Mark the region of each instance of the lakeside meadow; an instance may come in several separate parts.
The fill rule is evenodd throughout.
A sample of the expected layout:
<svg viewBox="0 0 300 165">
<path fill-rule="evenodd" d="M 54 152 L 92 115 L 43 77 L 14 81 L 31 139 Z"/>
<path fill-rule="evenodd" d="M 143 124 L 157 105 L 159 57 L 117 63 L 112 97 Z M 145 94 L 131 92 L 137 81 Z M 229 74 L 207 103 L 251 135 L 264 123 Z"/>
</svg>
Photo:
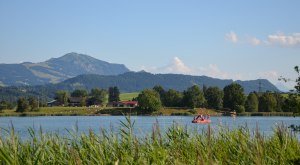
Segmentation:
<svg viewBox="0 0 300 165">
<path fill-rule="evenodd" d="M 221 116 L 223 111 L 218 111 L 213 109 L 199 108 L 194 108 L 196 109 L 191 108 L 169 107 L 162 108 L 156 112 L 152 114 L 147 114 L 147 113 L 136 108 L 118 107 L 66 107 L 58 106 L 56 107 L 40 107 L 38 111 L 31 111 L 27 112 L 19 113 L 14 110 L 4 110 L 0 113 L 0 117 L 17 116 L 101 116 L 105 115 L 118 116 L 126 114 L 136 115 L 169 116 L 193 116 L 199 114 L 208 114 L 212 116 Z M 295 114 L 291 112 L 247 112 L 243 113 L 236 114 L 239 116 L 299 116 L 300 114 Z"/>
<path fill-rule="evenodd" d="M 267 136 L 260 132 L 257 125 L 257 129 L 251 131 L 247 126 L 241 126 L 234 129 L 230 129 L 226 127 L 221 127 L 217 130 L 213 130 L 209 124 L 201 130 L 189 130 L 184 126 L 175 123 L 164 132 L 161 131 L 159 126 L 156 122 L 151 129 L 153 130 L 143 137 L 137 136 L 134 132 L 135 122 L 130 119 L 130 117 L 126 117 L 126 120 L 120 121 L 120 125 L 118 133 L 103 129 L 99 134 L 91 130 L 86 133 L 79 133 L 77 128 L 73 131 L 69 131 L 68 135 L 62 136 L 55 133 L 43 132 L 42 128 L 38 131 L 29 128 L 27 132 L 31 135 L 26 139 L 22 139 L 15 130 L 13 126 L 9 129 L 1 129 L 0 144 L 0 163 L 3 164 L 300 164 L 300 143 L 295 134 L 282 124 L 275 127 L 272 134 Z"/>
</svg>

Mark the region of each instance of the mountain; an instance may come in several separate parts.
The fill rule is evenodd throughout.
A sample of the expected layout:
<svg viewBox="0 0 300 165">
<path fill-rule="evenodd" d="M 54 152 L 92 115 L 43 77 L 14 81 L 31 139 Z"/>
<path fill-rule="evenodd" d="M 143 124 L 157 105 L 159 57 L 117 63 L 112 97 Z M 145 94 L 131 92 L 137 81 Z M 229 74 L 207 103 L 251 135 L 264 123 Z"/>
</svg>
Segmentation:
<svg viewBox="0 0 300 165">
<path fill-rule="evenodd" d="M 86 74 L 112 75 L 116 75 L 124 73 L 130 71 L 125 65 L 121 64 L 114 64 L 99 60 L 94 58 L 87 55 L 75 53 L 70 53 L 58 58 L 52 58 L 44 62 L 36 63 L 32 63 L 28 62 L 19 64 L 0 64 L 0 85 L 5 86 L 16 85 L 14 86 L 23 85 L 37 85 L 51 83 L 57 83 L 62 81 L 79 75 Z"/>
<path fill-rule="evenodd" d="M 222 89 L 227 85 L 235 82 L 243 86 L 245 93 L 249 93 L 253 91 L 258 91 L 261 83 L 261 91 L 271 91 L 280 92 L 274 85 L 267 80 L 263 79 L 244 81 L 234 81 L 229 79 L 225 80 L 203 76 L 195 76 L 176 74 L 153 74 L 145 72 L 129 72 L 115 76 L 88 75 L 81 75 L 67 80 L 56 85 L 58 88 L 72 90 L 79 88 L 89 89 L 97 87 L 106 89 L 112 86 L 118 86 L 121 92 L 133 92 L 140 91 L 146 88 L 152 88 L 156 85 L 160 85 L 167 89 L 174 89 L 180 91 L 182 91 L 193 85 L 198 85 L 201 87 L 204 85 L 208 87 L 211 86 L 216 86 Z"/>
<path fill-rule="evenodd" d="M 275 84 L 278 89 L 283 92 L 288 92 L 292 89 L 290 88 L 289 88 L 286 86 L 284 86 L 286 85 L 280 82 L 276 84 Z"/>
</svg>

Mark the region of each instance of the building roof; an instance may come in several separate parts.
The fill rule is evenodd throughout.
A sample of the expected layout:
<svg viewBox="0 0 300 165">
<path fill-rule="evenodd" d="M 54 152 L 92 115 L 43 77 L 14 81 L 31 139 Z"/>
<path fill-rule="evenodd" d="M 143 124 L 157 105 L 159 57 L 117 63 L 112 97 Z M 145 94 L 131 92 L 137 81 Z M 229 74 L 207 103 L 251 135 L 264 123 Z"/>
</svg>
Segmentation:
<svg viewBox="0 0 300 165">
<path fill-rule="evenodd" d="M 47 104 L 51 104 L 56 102 L 58 100 L 54 100 L 47 102 Z"/>
<path fill-rule="evenodd" d="M 82 101 L 82 97 L 70 97 L 69 100 L 71 103 L 77 102 L 81 102 Z"/>
</svg>

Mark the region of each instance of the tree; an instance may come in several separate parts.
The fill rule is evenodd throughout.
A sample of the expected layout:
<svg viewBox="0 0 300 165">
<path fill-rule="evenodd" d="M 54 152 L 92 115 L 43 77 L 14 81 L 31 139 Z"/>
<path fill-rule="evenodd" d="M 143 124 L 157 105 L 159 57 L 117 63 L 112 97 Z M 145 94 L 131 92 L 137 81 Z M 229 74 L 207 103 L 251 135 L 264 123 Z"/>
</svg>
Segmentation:
<svg viewBox="0 0 300 165">
<path fill-rule="evenodd" d="M 6 109 L 7 109 L 7 103 L 5 101 L 1 101 L 0 104 L 0 112 L 1 112 Z"/>
<path fill-rule="evenodd" d="M 114 86 L 116 87 L 109 87 L 109 100 L 108 98 L 109 102 L 115 102 L 113 101 L 117 102 L 120 101 L 120 93 L 118 87 Z"/>
<path fill-rule="evenodd" d="M 257 94 L 255 92 L 251 92 L 247 97 L 247 99 L 245 103 L 245 110 L 248 112 L 258 112 L 258 106 L 259 102 Z"/>
<path fill-rule="evenodd" d="M 283 110 L 284 102 L 285 100 L 283 96 L 279 93 L 274 93 L 273 95 L 276 100 L 276 104 L 275 111 L 278 112 L 282 112 Z"/>
<path fill-rule="evenodd" d="M 300 97 L 299 99 L 300 93 L 300 73 L 299 66 L 295 66 L 294 69 L 297 74 L 298 77 L 296 78 L 295 83 L 294 90 L 292 90 L 290 91 L 288 99 L 287 98 L 284 102 L 284 111 L 287 111 L 295 113 L 300 113 Z M 286 82 L 291 80 L 283 77 L 280 77 L 279 80 L 282 80 Z"/>
<path fill-rule="evenodd" d="M 219 109 L 223 108 L 222 107 L 223 101 L 223 97 L 224 95 L 222 90 L 221 90 L 217 87 L 208 87 L 210 88 L 206 88 L 204 95 L 207 102 L 207 104 L 208 108 Z"/>
<path fill-rule="evenodd" d="M 16 112 L 24 112 L 28 110 L 29 108 L 28 102 L 24 97 L 20 97 L 17 102 L 17 107 Z"/>
<path fill-rule="evenodd" d="M 33 97 L 29 97 L 28 101 L 29 105 L 29 109 L 30 111 L 34 111 L 38 110 L 38 106 L 39 107 L 37 99 Z"/>
<path fill-rule="evenodd" d="M 88 102 L 89 102 L 89 105 L 102 105 L 106 102 L 104 101 L 107 101 L 107 91 L 103 89 L 95 88 L 91 90 L 90 96 L 91 96 Z"/>
<path fill-rule="evenodd" d="M 197 85 L 195 85 L 189 88 L 185 91 L 183 93 L 184 97 L 183 95 L 183 104 L 186 106 L 194 108 L 199 107 L 203 107 L 205 103 L 206 100 L 205 99 L 203 93 Z"/>
<path fill-rule="evenodd" d="M 237 108 L 241 109 L 241 106 L 244 106 L 245 101 L 244 90 L 241 85 L 240 85 L 236 83 L 232 83 L 232 84 L 225 86 L 223 90 L 224 91 L 224 95 L 223 106 L 224 108 L 228 108 L 232 110 L 237 110 L 237 112 L 239 112 Z"/>
<path fill-rule="evenodd" d="M 295 66 L 294 69 L 298 75 L 298 77 L 295 82 L 296 82 L 296 85 L 294 87 L 296 91 L 298 94 L 299 96 L 300 94 L 300 71 L 298 66 Z"/>
<path fill-rule="evenodd" d="M 157 92 L 159 94 L 160 98 L 161 101 L 164 106 L 166 106 L 165 103 L 165 96 L 166 92 L 162 86 L 160 85 L 155 85 L 153 88 L 153 90 Z"/>
<path fill-rule="evenodd" d="M 268 92 L 264 93 L 263 92 L 262 96 L 259 97 L 259 111 L 262 112 L 273 112 L 277 109 L 276 108 L 277 103 L 275 98 L 272 93 Z"/>
<path fill-rule="evenodd" d="M 202 88 L 202 90 L 205 96 L 207 90 L 207 86 L 204 84 Z"/>
<path fill-rule="evenodd" d="M 157 111 L 162 107 L 161 101 L 159 95 L 156 91 L 149 89 L 145 89 L 139 94 L 137 98 L 139 106 L 139 108 L 146 111 L 150 113 Z"/>
<path fill-rule="evenodd" d="M 81 106 L 85 106 L 86 105 L 86 101 L 88 94 L 88 92 L 86 90 L 82 89 L 78 89 L 74 91 L 71 93 L 72 98 L 73 97 L 77 97 L 81 98 L 80 105 Z"/>
<path fill-rule="evenodd" d="M 283 110 L 286 112 L 300 113 L 300 100 L 297 95 L 290 94 L 286 100 L 284 101 Z"/>
<path fill-rule="evenodd" d="M 182 93 L 179 92 L 175 90 L 171 89 L 170 89 L 163 95 L 165 95 L 165 99 L 164 97 L 165 102 L 165 106 L 170 107 L 178 107 L 182 106 L 182 101 L 183 97 Z"/>
<path fill-rule="evenodd" d="M 77 89 L 75 90 L 71 93 L 72 98 L 73 97 L 84 97 L 88 96 L 88 92 L 86 90 L 82 89 Z"/>
<path fill-rule="evenodd" d="M 55 99 L 62 105 L 66 106 L 68 104 L 69 94 L 68 92 L 63 90 L 60 90 L 56 92 L 55 95 Z"/>
</svg>

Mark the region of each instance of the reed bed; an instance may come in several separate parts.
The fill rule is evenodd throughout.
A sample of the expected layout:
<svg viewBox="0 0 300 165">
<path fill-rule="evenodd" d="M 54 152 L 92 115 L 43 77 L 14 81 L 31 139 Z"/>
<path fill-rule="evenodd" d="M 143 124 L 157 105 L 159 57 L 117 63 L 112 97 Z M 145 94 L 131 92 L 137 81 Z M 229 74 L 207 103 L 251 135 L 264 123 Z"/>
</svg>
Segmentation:
<svg viewBox="0 0 300 165">
<path fill-rule="evenodd" d="M 145 136 L 141 137 L 134 134 L 134 122 L 128 117 L 126 117 L 126 122 L 120 122 L 120 129 L 118 134 L 108 130 L 102 130 L 101 133 L 95 134 L 92 130 L 85 134 L 75 131 L 69 131 L 69 136 L 63 136 L 53 133 L 44 133 L 41 128 L 38 132 L 31 129 L 28 130 L 30 137 L 22 140 L 15 132 L 13 127 L 9 130 L 1 129 L 0 144 L 0 164 L 140 164 L 242 164 L 300 164 L 300 143 L 294 134 L 286 127 L 282 125 L 278 125 L 274 130 L 273 134 L 269 136 L 262 135 L 258 130 L 252 132 L 246 127 L 242 127 L 232 130 L 224 128 L 214 132 L 209 126 L 201 131 L 189 131 L 186 127 L 175 124 L 165 132 L 161 132 L 157 123 L 153 125 L 152 132 Z"/>
</svg>

